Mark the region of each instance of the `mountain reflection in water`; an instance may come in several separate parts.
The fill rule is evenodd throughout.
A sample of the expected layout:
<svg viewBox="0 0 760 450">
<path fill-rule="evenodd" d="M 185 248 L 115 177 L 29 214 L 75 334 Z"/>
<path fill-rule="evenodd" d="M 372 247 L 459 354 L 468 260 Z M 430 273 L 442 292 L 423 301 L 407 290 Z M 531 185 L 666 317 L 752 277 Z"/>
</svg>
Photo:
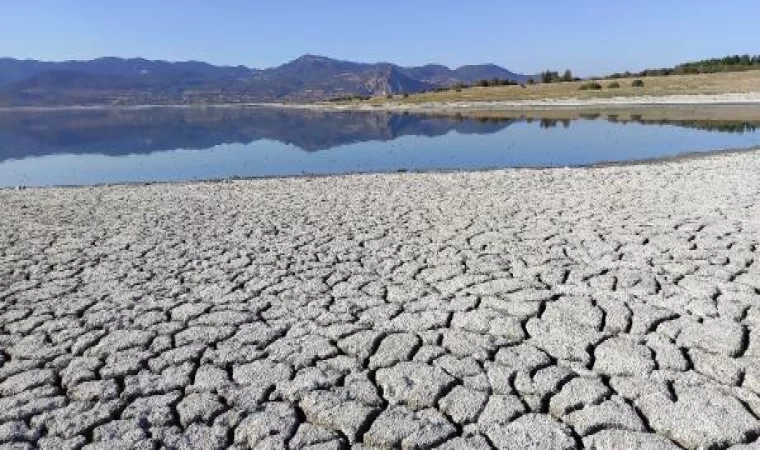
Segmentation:
<svg viewBox="0 0 760 450">
<path fill-rule="evenodd" d="M 336 112 L 258 107 L 211 107 L 207 108 L 174 108 L 106 109 L 25 112 L 0 111 L 0 161 L 55 154 L 96 154 L 112 156 L 149 153 L 179 149 L 208 149 L 223 144 L 246 144 L 261 140 L 278 141 L 309 152 L 327 150 L 344 145 L 372 141 L 391 141 L 404 136 L 442 136 L 452 132 L 465 135 L 498 133 L 516 122 L 537 123 L 541 128 L 570 127 L 575 120 L 605 120 L 615 123 L 636 123 L 650 125 L 664 125 L 713 131 L 739 133 L 757 131 L 759 122 L 728 120 L 650 120 L 634 114 L 625 119 L 613 114 L 580 114 L 571 118 L 527 118 L 520 116 L 468 118 L 458 115 L 438 116 L 382 112 Z"/>
<path fill-rule="evenodd" d="M 638 113 L 553 110 L 509 113 L 486 111 L 476 118 L 452 114 L 439 116 L 383 112 L 339 112 L 261 107 L 190 107 L 184 108 L 85 109 L 58 111 L 0 111 L 0 187 L 64 185 L 87 185 L 107 183 L 199 180 L 248 177 L 375 172 L 487 169 L 513 167 L 560 167 L 670 157 L 684 153 L 760 147 L 759 111 L 744 111 L 737 117 L 693 108 L 682 117 L 672 111 Z"/>
<path fill-rule="evenodd" d="M 272 140 L 295 146 L 306 151 L 318 151 L 353 143 L 371 141 L 390 141 L 406 135 L 440 136 L 453 131 L 463 134 L 491 134 L 506 128 L 514 120 L 492 120 L 484 121 L 402 114 L 351 112 L 325 112 L 291 109 L 230 107 L 226 108 L 151 108 L 141 109 L 58 111 L 16 114 L 0 113 L 0 159 L 18 158 L 59 153 L 95 153 L 109 155 L 137 154 L 178 149 L 207 149 L 222 144 L 245 144 L 260 140 Z"/>
</svg>

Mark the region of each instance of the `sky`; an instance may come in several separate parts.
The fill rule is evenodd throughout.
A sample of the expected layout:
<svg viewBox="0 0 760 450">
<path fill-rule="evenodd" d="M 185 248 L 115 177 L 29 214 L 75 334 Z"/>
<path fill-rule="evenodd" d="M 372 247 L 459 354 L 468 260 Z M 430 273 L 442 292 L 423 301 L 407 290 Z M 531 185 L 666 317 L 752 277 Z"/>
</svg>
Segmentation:
<svg viewBox="0 0 760 450">
<path fill-rule="evenodd" d="M 138 57 L 172 60 L 199 60 L 221 65 L 244 65 L 257 68 L 274 67 L 306 53 L 362 62 L 388 61 L 404 65 L 439 63 L 454 67 L 466 64 L 495 63 L 520 73 L 570 69 L 582 76 L 600 75 L 618 71 L 670 66 L 685 61 L 732 54 L 760 54 L 760 0 L 543 0 L 482 0 L 467 2 L 460 0 L 389 0 L 371 3 L 358 0 L 112 0 L 0 0 L 0 57 L 49 60 L 88 59 L 104 56 Z"/>
</svg>

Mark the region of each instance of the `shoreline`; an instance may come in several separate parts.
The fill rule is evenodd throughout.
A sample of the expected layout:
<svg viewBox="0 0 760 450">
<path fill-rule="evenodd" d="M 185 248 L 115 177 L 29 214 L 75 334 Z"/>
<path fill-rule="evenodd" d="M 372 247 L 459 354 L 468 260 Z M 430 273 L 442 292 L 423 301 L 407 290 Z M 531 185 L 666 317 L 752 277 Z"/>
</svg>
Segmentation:
<svg viewBox="0 0 760 450">
<path fill-rule="evenodd" d="M 429 112 L 478 110 L 483 111 L 516 111 L 548 108 L 569 109 L 612 107 L 626 108 L 660 106 L 755 106 L 760 105 L 760 91 L 750 93 L 720 94 L 699 94 L 652 96 L 618 97 L 583 99 L 574 98 L 558 99 L 486 101 L 469 101 L 406 103 L 388 102 L 379 104 L 331 105 L 318 104 L 317 108 L 326 105 L 325 109 L 348 110 Z M 312 109 L 313 105 L 293 105 L 289 107 Z"/>
<path fill-rule="evenodd" d="M 621 168 L 652 165 L 656 166 L 668 164 L 676 164 L 696 160 L 718 158 L 727 158 L 760 152 L 760 146 L 743 148 L 729 148 L 720 150 L 698 151 L 690 151 L 668 156 L 617 161 L 601 161 L 590 164 L 555 166 L 532 166 L 488 167 L 473 169 L 440 169 L 422 170 L 366 171 L 326 173 L 301 173 L 288 175 L 254 176 L 181 180 L 135 181 L 114 182 L 110 183 L 33 186 L 0 186 L 0 193 L 10 191 L 24 191 L 109 188 L 118 187 L 204 185 L 238 182 L 246 182 L 276 180 L 289 180 L 338 179 L 353 177 L 365 177 L 399 175 L 473 174 L 497 172 L 550 171 L 562 171 L 566 170 L 589 171 L 610 168 Z"/>
<path fill-rule="evenodd" d="M 750 153 L 651 166 L 363 176 L 325 179 L 273 179 L 264 181 L 0 192 L 0 284 L 4 418 L 45 447 L 108 445 L 103 437 L 127 436 L 134 447 L 156 448 L 156 435 L 172 446 L 181 438 L 207 448 L 287 448 L 287 442 L 320 441 L 309 448 L 400 448 L 423 448 L 449 440 L 449 448 L 490 448 L 486 436 L 503 448 L 523 448 L 529 439 L 534 448 L 723 448 L 756 443 L 760 432 L 760 202 L 760 154 Z"/>
<path fill-rule="evenodd" d="M 356 111 L 427 112 L 431 113 L 468 110 L 513 111 L 549 108 L 563 109 L 613 107 L 680 106 L 760 106 L 760 92 L 712 94 L 694 94 L 655 96 L 614 97 L 604 98 L 582 99 L 575 98 L 530 100 L 492 101 L 405 103 L 386 102 L 379 104 L 333 104 L 328 102 L 310 103 L 293 103 L 269 102 L 203 104 L 185 105 L 178 104 L 110 105 L 35 106 L 0 107 L 0 112 L 86 111 L 91 110 L 133 110 L 163 108 L 191 109 L 200 108 L 247 108 L 254 107 L 327 111 Z"/>
</svg>

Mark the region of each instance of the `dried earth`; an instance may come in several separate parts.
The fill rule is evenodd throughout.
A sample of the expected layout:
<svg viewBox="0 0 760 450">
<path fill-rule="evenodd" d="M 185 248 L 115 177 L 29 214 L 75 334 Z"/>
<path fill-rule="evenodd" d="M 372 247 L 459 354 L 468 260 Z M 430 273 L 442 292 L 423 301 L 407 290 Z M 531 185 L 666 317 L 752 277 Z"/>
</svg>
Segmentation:
<svg viewBox="0 0 760 450">
<path fill-rule="evenodd" d="M 470 173 L 377 175 L 203 183 L 0 191 L 0 448 L 91 449 L 339 449 L 343 448 L 544 449 L 760 449 L 760 152 L 751 152 L 660 164 L 586 169 L 516 170 Z"/>
</svg>

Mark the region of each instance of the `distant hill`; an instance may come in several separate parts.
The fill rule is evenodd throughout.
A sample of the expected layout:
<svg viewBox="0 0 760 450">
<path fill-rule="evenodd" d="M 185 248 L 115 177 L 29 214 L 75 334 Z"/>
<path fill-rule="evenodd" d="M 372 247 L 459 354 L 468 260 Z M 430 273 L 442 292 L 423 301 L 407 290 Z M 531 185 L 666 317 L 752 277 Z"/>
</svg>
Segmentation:
<svg viewBox="0 0 760 450">
<path fill-rule="evenodd" d="M 468 65 L 455 69 L 451 69 L 445 66 L 432 64 L 418 67 L 401 68 L 400 70 L 409 77 L 414 78 L 439 87 L 444 86 L 449 86 L 458 83 L 473 83 L 480 80 L 504 79 L 517 82 L 526 82 L 530 76 L 515 73 L 496 65 L 491 64 L 475 65 Z"/>
<path fill-rule="evenodd" d="M 458 83 L 471 83 L 479 80 L 496 78 L 524 82 L 528 77 L 491 64 L 465 66 L 455 69 L 440 65 L 429 65 L 418 67 L 403 67 L 389 63 L 366 64 L 339 60 L 313 55 L 305 55 L 278 67 L 261 70 L 238 66 L 216 66 L 198 61 L 178 62 L 157 61 L 138 58 L 129 59 L 110 57 L 86 61 L 49 62 L 0 58 L 0 106 L 48 106 L 126 104 L 201 104 L 259 102 L 292 102 L 315 101 L 346 96 L 365 96 L 421 92 Z"/>
<path fill-rule="evenodd" d="M 466 65 L 453 70 L 445 66 L 437 65 L 429 65 L 402 69 L 408 76 L 419 79 L 437 86 L 448 86 L 459 82 L 468 83 L 473 83 L 480 80 L 504 79 L 521 83 L 526 82 L 530 76 L 515 73 L 494 64 L 483 64 L 481 65 Z"/>
<path fill-rule="evenodd" d="M 258 71 L 244 84 L 244 88 L 265 100 L 323 100 L 338 96 L 357 95 L 361 96 L 394 93 L 415 93 L 433 88 L 437 85 L 408 76 L 402 68 L 388 63 L 369 64 L 341 61 L 313 55 L 307 55 L 275 68 Z"/>
</svg>

